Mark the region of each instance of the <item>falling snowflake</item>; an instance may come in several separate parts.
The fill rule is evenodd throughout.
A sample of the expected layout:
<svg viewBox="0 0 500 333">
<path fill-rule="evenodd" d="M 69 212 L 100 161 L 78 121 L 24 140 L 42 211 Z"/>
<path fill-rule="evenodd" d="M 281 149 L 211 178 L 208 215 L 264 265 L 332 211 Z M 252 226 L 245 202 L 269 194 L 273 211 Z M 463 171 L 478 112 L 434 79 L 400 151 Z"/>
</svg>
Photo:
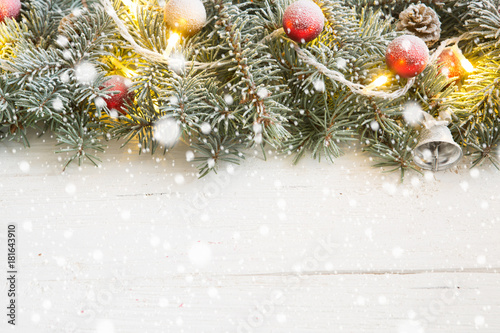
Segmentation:
<svg viewBox="0 0 500 333">
<path fill-rule="evenodd" d="M 61 99 L 62 98 L 57 97 L 52 101 L 52 105 L 55 111 L 60 111 L 64 109 L 64 105 Z"/>
<path fill-rule="evenodd" d="M 96 78 L 98 73 L 94 65 L 88 62 L 83 62 L 75 66 L 75 77 L 78 83 L 86 85 L 90 85 L 91 83 L 95 81 Z"/>
<path fill-rule="evenodd" d="M 189 259 L 193 265 L 198 266 L 200 267 L 205 266 L 211 261 L 212 257 L 212 252 L 210 248 L 206 243 L 202 242 L 198 242 L 194 244 L 193 244 L 190 249 L 189 248 L 188 255 Z"/>
<path fill-rule="evenodd" d="M 212 130 L 210 124 L 206 122 L 205 122 L 201 124 L 200 128 L 202 133 L 206 135 L 210 134 L 211 130 Z"/>
<path fill-rule="evenodd" d="M 68 183 L 65 188 L 66 193 L 71 195 L 74 194 L 75 194 L 76 190 L 76 186 L 72 183 Z"/>
<path fill-rule="evenodd" d="M 96 250 L 93 252 L 93 256 L 94 260 L 99 261 L 101 261 L 103 258 L 103 254 L 101 250 Z"/>
<path fill-rule="evenodd" d="M 403 249 L 399 247 L 396 247 L 392 249 L 392 254 L 395 258 L 399 258 L 403 255 L 404 251 Z"/>
<path fill-rule="evenodd" d="M 185 68 L 185 65 L 186 61 L 183 55 L 178 53 L 175 53 L 169 57 L 168 65 L 170 70 L 174 72 L 179 75 L 183 73 Z"/>
<path fill-rule="evenodd" d="M 70 77 L 67 71 L 66 71 L 62 73 L 61 73 L 59 77 L 62 83 L 68 83 L 70 81 Z"/>
<path fill-rule="evenodd" d="M 208 293 L 209 297 L 214 298 L 218 298 L 219 296 L 217 289 L 213 287 L 210 287 L 207 292 L 207 295 Z"/>
<path fill-rule="evenodd" d="M 373 120 L 370 124 L 371 129 L 375 132 L 379 130 L 380 126 L 378 122 L 375 120 Z"/>
<path fill-rule="evenodd" d="M 65 36 L 59 35 L 57 38 L 56 43 L 62 47 L 66 47 L 69 43 L 69 41 Z"/>
<path fill-rule="evenodd" d="M 209 169 L 213 169 L 215 166 L 215 160 L 213 158 L 209 158 L 207 161 L 207 165 Z"/>
<path fill-rule="evenodd" d="M 30 164 L 27 161 L 23 161 L 19 163 L 19 167 L 21 171 L 27 173 L 25 172 L 29 172 L 30 168 Z"/>
<path fill-rule="evenodd" d="M 94 101 L 96 108 L 101 109 L 105 106 L 106 106 L 106 101 L 101 97 L 96 97 Z"/>
<path fill-rule="evenodd" d="M 227 105 L 232 105 L 234 101 L 233 97 L 230 95 L 229 94 L 225 94 L 224 96 L 224 100 Z"/>
<path fill-rule="evenodd" d="M 176 175 L 175 175 L 174 179 L 175 183 L 179 185 L 184 184 L 185 180 L 184 176 L 182 174 L 178 174 Z"/>
<path fill-rule="evenodd" d="M 337 59 L 336 64 L 339 69 L 344 69 L 346 67 L 347 63 L 348 62 L 344 59 L 342 58 L 338 58 L 340 59 Z"/>
<path fill-rule="evenodd" d="M 259 98 L 264 99 L 268 97 L 269 95 L 269 91 L 265 88 L 261 87 L 257 90 L 257 94 Z"/>
<path fill-rule="evenodd" d="M 423 118 L 423 111 L 421 107 L 418 103 L 414 102 L 410 102 L 406 104 L 405 104 L 403 108 L 403 116 L 406 122 L 411 126 L 416 126 L 422 122 Z"/>
<path fill-rule="evenodd" d="M 186 150 L 186 161 L 189 162 L 193 160 L 195 156 L 193 152 L 193 151 L 188 150 L 187 152 Z"/>
<path fill-rule="evenodd" d="M 323 80 L 319 79 L 313 82 L 313 85 L 316 91 L 319 92 L 324 92 L 325 90 L 325 84 Z"/>
<path fill-rule="evenodd" d="M 171 147 L 175 145 L 180 137 L 181 131 L 180 127 L 175 119 L 171 117 L 166 117 L 168 118 L 163 118 L 157 121 L 154 125 L 154 139 L 167 147 Z"/>
</svg>

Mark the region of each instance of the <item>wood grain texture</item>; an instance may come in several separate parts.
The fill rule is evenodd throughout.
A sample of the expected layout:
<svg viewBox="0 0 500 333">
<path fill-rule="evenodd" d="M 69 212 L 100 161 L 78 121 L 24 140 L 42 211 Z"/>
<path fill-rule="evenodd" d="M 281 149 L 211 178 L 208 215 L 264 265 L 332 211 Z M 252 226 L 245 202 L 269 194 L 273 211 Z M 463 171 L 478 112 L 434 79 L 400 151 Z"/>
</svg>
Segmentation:
<svg viewBox="0 0 500 333">
<path fill-rule="evenodd" d="M 72 165 L 63 173 L 51 139 L 34 139 L 29 150 L 11 142 L 0 143 L 0 211 L 3 215 L 0 239 L 4 245 L 7 223 L 17 222 L 19 232 L 19 324 L 14 331 L 25 332 L 388 332 L 406 333 L 429 332 L 500 332 L 500 208 L 500 174 L 488 166 L 471 172 L 464 164 L 454 170 L 437 174 L 411 175 L 400 185 L 397 174 L 387 174 L 372 168 L 368 156 L 353 152 L 331 164 L 305 159 L 297 167 L 271 153 L 267 163 L 258 157 L 250 158 L 241 165 L 197 181 L 195 168 L 185 160 L 185 150 L 179 148 L 165 156 L 138 155 L 113 143 L 104 155 L 101 167 Z M 7 302 L 5 282 L 1 293 L 2 309 Z M 0 324 L 1 333 L 8 328 L 5 319 Z"/>
</svg>

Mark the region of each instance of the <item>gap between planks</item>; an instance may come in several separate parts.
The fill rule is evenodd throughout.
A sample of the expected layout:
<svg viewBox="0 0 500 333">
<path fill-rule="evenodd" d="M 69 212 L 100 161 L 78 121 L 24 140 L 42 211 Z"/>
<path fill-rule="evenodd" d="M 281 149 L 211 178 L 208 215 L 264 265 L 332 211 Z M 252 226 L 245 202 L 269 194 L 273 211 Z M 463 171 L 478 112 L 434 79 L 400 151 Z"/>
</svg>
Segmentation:
<svg viewBox="0 0 500 333">
<path fill-rule="evenodd" d="M 327 275 L 405 275 L 428 274 L 455 273 L 477 273 L 500 274 L 500 267 L 493 267 L 491 268 L 458 268 L 436 269 L 418 269 L 396 270 L 344 270 L 322 271 L 294 272 L 287 272 L 277 273 L 279 272 L 267 273 L 241 274 L 231 274 L 231 276 L 304 276 Z"/>
</svg>

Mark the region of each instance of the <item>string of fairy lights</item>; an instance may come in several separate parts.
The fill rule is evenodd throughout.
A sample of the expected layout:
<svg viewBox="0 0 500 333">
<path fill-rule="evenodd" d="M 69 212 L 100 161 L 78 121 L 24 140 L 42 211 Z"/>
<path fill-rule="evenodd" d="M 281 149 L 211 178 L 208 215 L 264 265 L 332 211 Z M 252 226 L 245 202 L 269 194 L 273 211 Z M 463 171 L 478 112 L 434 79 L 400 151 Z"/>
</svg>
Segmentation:
<svg viewBox="0 0 500 333">
<path fill-rule="evenodd" d="M 382 75 L 377 77 L 370 83 L 366 85 L 349 81 L 342 73 L 319 62 L 303 45 L 315 39 L 323 32 L 325 20 L 324 14 L 319 6 L 311 0 L 298 0 L 285 9 L 283 20 L 283 27 L 273 31 L 260 41 L 261 45 L 275 38 L 287 38 L 301 61 L 317 70 L 324 76 L 349 88 L 355 94 L 386 99 L 395 99 L 404 95 L 413 87 L 417 77 L 430 64 L 439 64 L 441 74 L 451 78 L 457 70 L 447 66 L 460 66 L 459 73 L 473 73 L 475 69 L 471 62 L 463 55 L 457 44 L 468 35 L 444 40 L 431 54 L 425 42 L 413 35 L 403 35 L 390 42 L 386 51 L 386 64 L 392 75 Z M 166 48 L 161 52 L 144 48 L 138 44 L 109 0 L 100 0 L 106 11 L 115 22 L 120 33 L 134 51 L 151 61 L 171 65 L 175 63 L 199 69 L 213 68 L 229 64 L 231 60 L 223 59 L 210 62 L 202 62 L 179 59 L 179 54 L 174 55 L 173 50 L 181 46 L 182 37 L 188 37 L 198 32 L 206 23 L 206 14 L 204 6 L 200 0 L 169 0 L 165 6 L 165 22 L 170 29 Z M 420 123 L 425 127 L 422 134 L 428 138 L 418 144 L 414 151 L 414 162 L 422 168 L 436 171 L 455 166 L 462 157 L 462 150 L 454 141 L 448 128 L 449 118 L 436 120 L 421 110 Z M 127 8 L 129 19 L 135 19 L 135 13 L 141 9 L 139 4 L 133 0 L 122 0 L 122 4 Z M 406 79 L 406 85 L 389 93 L 381 88 L 394 79 Z M 445 151 L 446 157 L 439 154 Z M 434 139 L 427 140 L 430 136 Z"/>
<path fill-rule="evenodd" d="M 292 45 L 301 60 L 315 68 L 330 79 L 345 85 L 354 93 L 366 96 L 379 97 L 387 99 L 394 99 L 405 95 L 415 82 L 411 76 L 404 87 L 393 92 L 389 93 L 382 91 L 376 91 L 390 81 L 389 75 L 381 75 L 367 85 L 352 82 L 346 79 L 343 74 L 322 64 L 300 47 L 299 42 L 292 40 Z M 107 12 L 114 20 L 122 37 L 127 40 L 132 48 L 139 54 L 152 61 L 163 63 L 168 63 L 173 61 L 170 57 L 174 48 L 180 45 L 182 37 L 178 32 L 171 31 L 165 50 L 161 53 L 141 47 L 135 40 L 109 0 L 100 0 Z M 464 36 L 446 40 L 435 50 L 430 58 L 430 63 L 437 61 L 440 53 L 450 44 L 454 44 L 451 50 L 460 63 L 464 70 L 468 73 L 472 73 L 475 69 L 468 59 L 467 60 L 458 47 L 458 43 Z M 227 63 L 227 61 L 218 61 L 207 63 L 192 61 L 184 61 L 185 65 L 192 66 L 200 69 L 219 66 Z M 133 16 L 137 10 L 139 5 L 132 0 L 122 0 L 122 2 Z M 261 41 L 263 42 L 273 38 L 282 36 L 285 31 L 281 28 L 272 32 Z M 179 22 L 186 22 L 189 20 L 185 19 Z"/>
</svg>

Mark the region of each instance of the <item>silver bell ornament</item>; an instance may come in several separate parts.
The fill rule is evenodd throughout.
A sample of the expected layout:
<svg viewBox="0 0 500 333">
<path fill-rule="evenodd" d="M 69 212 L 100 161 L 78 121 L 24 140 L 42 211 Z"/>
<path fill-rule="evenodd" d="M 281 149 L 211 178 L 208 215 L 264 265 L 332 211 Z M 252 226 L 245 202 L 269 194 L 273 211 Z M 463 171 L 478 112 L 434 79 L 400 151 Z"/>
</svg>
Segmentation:
<svg viewBox="0 0 500 333">
<path fill-rule="evenodd" d="M 447 121 L 438 121 L 428 114 L 423 112 L 425 120 L 424 123 L 424 127 L 421 132 L 417 145 L 413 151 L 414 163 L 421 168 L 427 170 L 431 170 L 435 172 L 445 170 L 451 168 L 459 163 L 463 155 L 461 147 L 454 141 L 450 130 L 447 126 L 449 122 Z"/>
</svg>

